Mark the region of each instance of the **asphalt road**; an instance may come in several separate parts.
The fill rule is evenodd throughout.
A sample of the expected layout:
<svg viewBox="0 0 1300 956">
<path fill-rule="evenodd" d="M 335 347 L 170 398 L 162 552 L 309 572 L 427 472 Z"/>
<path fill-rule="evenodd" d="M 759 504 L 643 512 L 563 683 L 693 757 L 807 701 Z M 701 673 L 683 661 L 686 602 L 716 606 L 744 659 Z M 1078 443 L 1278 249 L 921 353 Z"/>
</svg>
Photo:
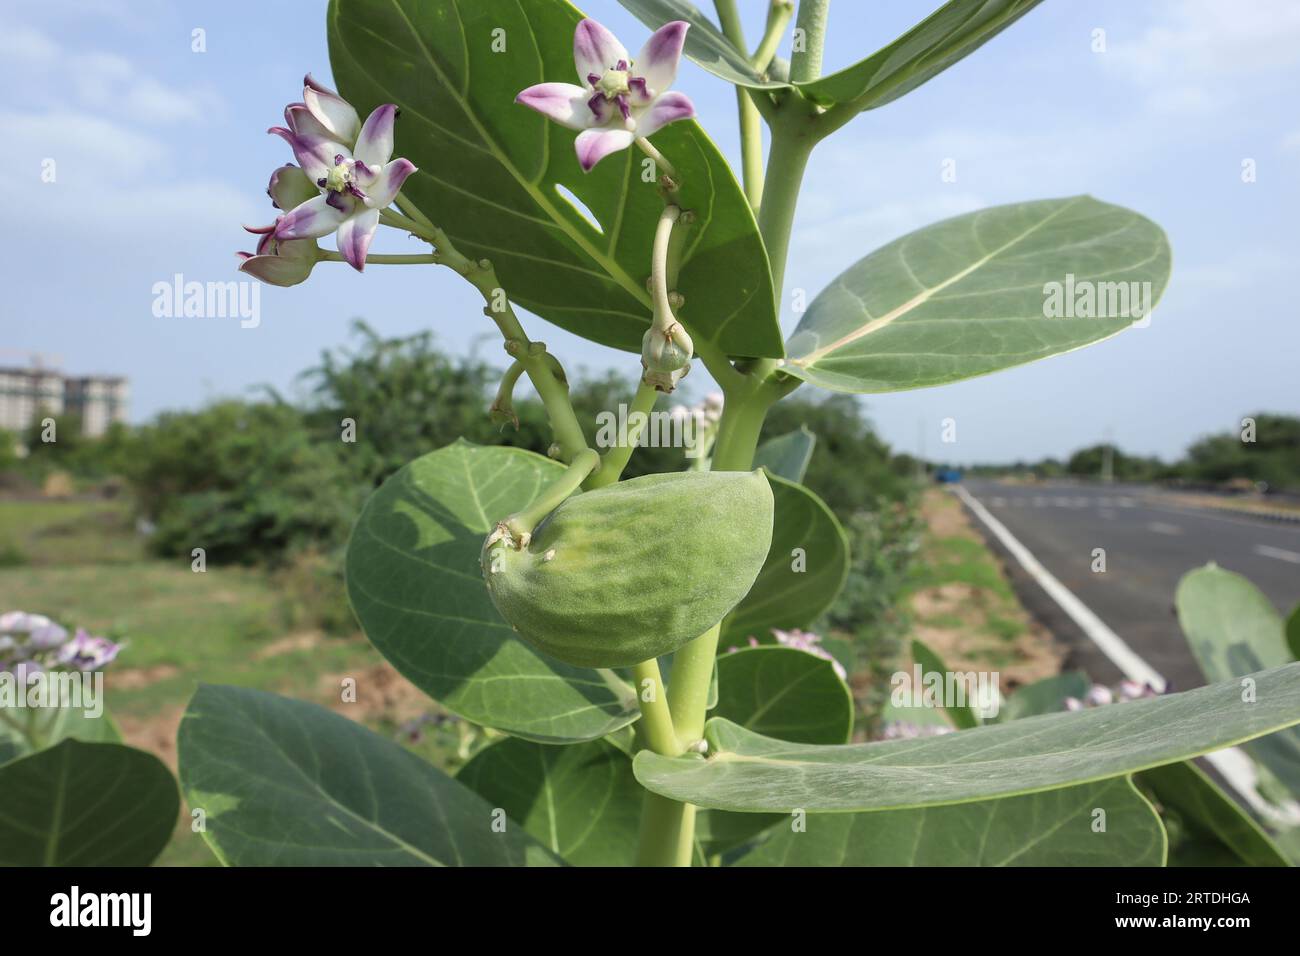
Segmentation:
<svg viewBox="0 0 1300 956">
<path fill-rule="evenodd" d="M 971 480 L 964 485 L 1051 573 L 1170 683 L 1171 690 L 1183 690 L 1205 683 L 1181 635 L 1173 606 L 1175 588 L 1184 573 L 1211 561 L 1248 577 L 1285 615 L 1300 602 L 1300 524 L 1272 522 L 1182 506 L 1164 493 L 1141 487 L 1055 483 L 1026 486 Z M 1095 680 L 1112 683 L 1122 676 L 1014 560 L 1007 560 L 1013 582 L 1027 605 L 1073 647 L 1068 665 L 1083 668 Z M 1106 572 L 1093 572 L 1094 550 L 1105 549 Z M 981 522 L 972 516 L 973 524 L 989 537 Z M 1006 557 L 1005 551 L 994 541 L 992 546 Z"/>
</svg>

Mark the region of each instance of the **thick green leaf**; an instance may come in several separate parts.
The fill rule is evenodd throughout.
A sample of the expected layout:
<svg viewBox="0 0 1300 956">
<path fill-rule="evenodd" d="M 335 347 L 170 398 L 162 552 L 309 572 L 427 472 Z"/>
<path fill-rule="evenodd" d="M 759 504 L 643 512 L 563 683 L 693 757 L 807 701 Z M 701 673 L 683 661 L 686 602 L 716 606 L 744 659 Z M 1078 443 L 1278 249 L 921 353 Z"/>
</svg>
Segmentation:
<svg viewBox="0 0 1300 956">
<path fill-rule="evenodd" d="M 638 718 L 634 691 L 611 671 L 577 668 L 544 656 L 519 640 L 494 607 L 482 579 L 479 561 L 482 542 L 496 522 L 526 505 L 562 468 L 560 464 L 522 449 L 483 447 L 460 441 L 409 463 L 370 497 L 351 536 L 346 563 L 348 596 L 371 642 L 411 681 L 449 709 L 470 721 L 541 742 L 560 743 L 597 739 Z"/>
<path fill-rule="evenodd" d="M 1254 702 L 1244 701 L 1242 682 L 1235 680 L 1186 692 L 1080 711 L 1045 715 L 940 736 L 833 747 L 793 744 L 755 734 L 724 720 L 712 719 L 705 729 L 711 757 L 666 757 L 642 751 L 633 762 L 637 779 L 650 790 L 699 806 L 744 811 L 867 811 L 961 803 L 1079 785 L 1182 760 L 1300 723 L 1300 662 L 1253 675 Z"/>
<path fill-rule="evenodd" d="M 1037 715 L 1063 711 L 1066 698 L 1082 699 L 1092 684 L 1084 673 L 1075 671 L 1052 676 L 1018 688 L 1004 703 L 998 715 L 998 721 L 1009 721 Z"/>
<path fill-rule="evenodd" d="M 1142 317 L 1138 313 L 1159 299 L 1170 273 L 1170 251 L 1163 230 L 1137 213 L 1084 196 L 997 206 L 930 225 L 882 247 L 846 270 L 813 301 L 789 341 L 783 370 L 827 389 L 850 392 L 884 392 L 944 384 L 1066 352 L 1115 335 Z M 1062 296 L 1078 307 L 1073 318 L 1048 317 L 1048 283 L 1060 283 Z M 1081 299 L 1085 288 L 1094 290 L 1091 311 Z M 1081 318 L 1086 310 L 1114 317 Z"/>
<path fill-rule="evenodd" d="M 713 714 L 758 733 L 804 743 L 843 743 L 850 738 L 854 719 L 853 698 L 846 684 L 838 677 L 831 662 L 796 649 L 779 646 L 760 646 L 723 654 L 717 660 L 719 695 Z M 703 810 L 698 814 L 697 838 L 710 856 L 743 844 L 783 818 L 779 815 Z"/>
<path fill-rule="evenodd" d="M 1289 662 L 1291 658 L 1286 642 L 1284 622 L 1267 597 L 1244 577 L 1211 564 L 1186 574 L 1178 585 L 1175 600 L 1180 626 L 1207 682 L 1224 681 Z M 1294 795 L 1300 796 L 1300 729 L 1293 729 L 1250 742 L 1244 749 L 1261 763 Z"/>
<path fill-rule="evenodd" d="M 880 107 L 912 91 L 970 54 L 1033 8 L 1040 0 L 951 0 L 920 23 L 867 58 L 835 73 L 794 86 L 807 98 L 825 107 L 851 102 L 859 111 Z M 653 29 L 675 19 L 692 23 L 685 49 L 686 55 L 703 68 L 736 85 L 757 89 L 779 89 L 791 86 L 775 78 L 783 73 L 773 69 L 770 76 L 758 74 L 747 59 L 694 4 L 681 0 L 619 0 L 622 5 Z"/>
<path fill-rule="evenodd" d="M 797 649 L 780 646 L 758 646 L 723 654 L 717 659 L 719 698 L 712 713 L 752 732 L 793 742 L 816 744 L 841 744 L 849 740 L 853 725 L 853 699 L 848 687 L 835 671 L 832 662 Z"/>
<path fill-rule="evenodd" d="M 808 488 L 768 473 L 774 500 L 774 520 L 772 542 L 764 566 L 749 593 L 723 621 L 722 645 L 743 643 L 749 636 L 763 636 L 772 628 L 792 628 L 807 626 L 834 602 L 846 580 L 850 561 L 848 538 L 839 522 L 823 501 Z M 796 549 L 802 549 L 802 557 L 794 553 Z"/>
<path fill-rule="evenodd" d="M 1137 776 L 1137 782 L 1151 793 L 1166 818 L 1173 814 L 1176 827 L 1171 828 L 1170 865 L 1177 866 L 1288 866 L 1287 859 L 1256 822 L 1192 762 L 1181 762 L 1147 770 Z"/>
<path fill-rule="evenodd" d="M 747 54 L 740 51 L 722 33 L 709 17 L 702 13 L 696 5 L 686 0 L 618 0 L 621 4 L 642 22 L 654 30 L 669 22 L 679 20 L 690 22 L 691 28 L 687 34 L 684 52 L 687 57 L 715 75 L 736 85 L 758 89 L 774 89 L 787 88 L 789 84 L 767 78 L 754 69 Z"/>
<path fill-rule="evenodd" d="M 642 153 L 629 149 L 606 159 L 587 175 L 580 170 L 574 150 L 575 133 L 514 102 L 521 89 L 545 81 L 574 82 L 573 35 L 581 14 L 564 0 L 332 0 L 328 19 L 331 63 L 342 93 L 363 112 L 390 101 L 403 109 L 396 131 L 396 151 L 420 167 L 403 192 L 447 232 L 465 255 L 491 258 L 511 299 L 543 318 L 593 341 L 638 353 L 652 314 L 647 282 L 654 229 L 664 204 L 656 185 L 642 181 Z M 779 357 L 783 354 L 769 266 L 752 212 L 724 157 L 693 120 L 670 125 L 654 135 L 654 143 L 679 171 L 682 207 L 696 214 L 685 240 L 677 286 L 687 302 L 677 314 L 696 339 L 711 342 L 731 355 Z M 570 201 L 564 190 L 577 197 L 600 226 Z M 504 38 L 505 52 L 493 49 Z"/>
<path fill-rule="evenodd" d="M 807 815 L 805 832 L 796 832 L 789 826 L 774 829 L 772 837 L 737 862 L 742 866 L 1163 866 L 1167 841 L 1159 817 L 1126 776 L 1113 779 L 1029 795 L 950 806 L 871 813 Z M 1104 810 L 1104 830 L 1094 830 L 1103 818 L 1095 811 Z"/>
<path fill-rule="evenodd" d="M 178 820 L 180 805 L 176 782 L 165 765 L 151 754 L 116 743 L 88 743 L 69 738 L 57 745 L 5 764 L 0 770 L 0 865 L 25 866 L 144 866 L 150 864 L 168 843 Z"/>
<path fill-rule="evenodd" d="M 869 57 L 845 69 L 797 87 L 803 95 L 824 107 L 850 102 L 859 110 L 873 109 L 891 102 L 923 84 L 969 55 L 1037 5 L 1042 0 L 951 0 L 919 24 Z"/>
<path fill-rule="evenodd" d="M 972 729 L 980 725 L 981 721 L 972 704 L 977 702 L 966 701 L 959 703 L 954 699 L 949 706 L 945 706 L 944 693 L 940 693 L 938 702 L 952 724 L 957 729 Z M 914 663 L 920 665 L 923 675 L 938 673 L 947 685 L 946 675 L 950 672 L 940 656 L 918 639 L 913 639 L 911 643 L 911 652 Z M 913 688 L 913 693 L 921 693 L 923 688 Z"/>
<path fill-rule="evenodd" d="M 556 861 L 548 851 L 516 826 L 501 828 L 493 807 L 467 788 L 398 745 L 356 723 L 313 704 L 243 688 L 201 685 L 190 704 L 177 734 L 181 781 L 190 808 L 205 811 L 205 838 L 219 858 L 228 865 L 287 866 L 428 866 L 553 865 Z"/>
<path fill-rule="evenodd" d="M 491 806 L 503 808 L 509 818 L 570 864 L 585 866 L 631 866 L 635 863 L 641 808 L 645 792 L 633 777 L 630 758 L 610 743 L 599 741 L 565 747 L 546 746 L 519 739 L 505 739 L 484 749 L 457 773 L 457 780 L 484 798 Z"/>
<path fill-rule="evenodd" d="M 802 425 L 798 430 L 770 440 L 759 446 L 754 456 L 754 467 L 765 467 L 772 474 L 791 482 L 802 483 L 816 443 L 816 435 Z"/>
</svg>

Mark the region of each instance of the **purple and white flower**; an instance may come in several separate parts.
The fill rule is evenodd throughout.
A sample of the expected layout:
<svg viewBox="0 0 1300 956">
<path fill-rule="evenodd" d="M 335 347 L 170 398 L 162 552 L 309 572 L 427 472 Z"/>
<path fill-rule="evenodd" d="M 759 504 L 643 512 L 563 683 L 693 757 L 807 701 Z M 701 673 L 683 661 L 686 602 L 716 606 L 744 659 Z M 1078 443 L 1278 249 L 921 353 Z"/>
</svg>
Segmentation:
<svg viewBox="0 0 1300 956">
<path fill-rule="evenodd" d="M 575 35 L 574 54 L 578 76 L 584 85 L 555 82 L 538 84 L 522 91 L 516 101 L 571 129 L 580 131 L 575 144 L 578 160 L 583 170 L 589 172 L 601 159 L 650 136 L 669 123 L 695 116 L 692 103 L 684 93 L 668 91 L 676 76 L 689 23 L 673 20 L 654 33 L 635 59 L 609 30 L 592 18 L 579 22 Z"/>
<path fill-rule="evenodd" d="M 57 656 L 57 663 L 83 671 L 92 671 L 100 669 L 114 660 L 122 646 L 102 637 L 93 636 L 79 627 L 74 638 L 62 647 Z"/>
<path fill-rule="evenodd" d="M 369 246 L 379 223 L 380 211 L 392 204 L 406 179 L 417 169 L 407 159 L 392 160 L 394 123 L 399 111 L 394 104 L 381 105 L 360 125 L 356 111 L 335 93 L 307 76 L 303 103 L 290 104 L 285 111 L 286 126 L 268 130 L 288 141 L 303 172 L 316 191 L 279 218 L 270 234 L 276 242 L 311 240 L 336 231 L 339 251 L 356 270 L 363 271 Z M 243 267 L 259 257 L 244 259 Z"/>
<path fill-rule="evenodd" d="M 80 627 L 70 640 L 67 630 L 44 615 L 14 611 L 0 614 L 0 671 L 17 674 L 34 673 L 62 668 L 86 671 L 99 669 L 115 659 L 122 646 L 106 638 L 94 636 Z"/>
<path fill-rule="evenodd" d="M 308 277 L 320 257 L 320 250 L 314 239 L 294 240 L 277 239 L 274 232 L 284 215 L 280 215 L 272 225 L 260 227 L 244 227 L 247 231 L 260 237 L 255 253 L 239 252 L 239 269 L 269 284 L 286 287 L 300 283 Z M 315 197 L 319 191 L 300 168 L 287 163 L 272 174 L 267 191 L 277 209 L 286 212 Z"/>
</svg>

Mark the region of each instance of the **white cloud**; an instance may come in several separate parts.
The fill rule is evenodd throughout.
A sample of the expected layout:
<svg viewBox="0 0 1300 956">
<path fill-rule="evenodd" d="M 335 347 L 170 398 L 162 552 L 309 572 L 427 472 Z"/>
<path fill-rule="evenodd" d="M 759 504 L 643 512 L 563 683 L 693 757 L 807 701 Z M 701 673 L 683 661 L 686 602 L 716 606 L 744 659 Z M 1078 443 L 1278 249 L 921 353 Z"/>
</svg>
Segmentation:
<svg viewBox="0 0 1300 956">
<path fill-rule="evenodd" d="M 1109 30 L 1110 53 L 1103 59 L 1108 65 L 1125 70 L 1142 83 L 1180 84 L 1185 79 L 1244 77 L 1271 70 L 1293 68 L 1300 64 L 1300 5 L 1293 0 L 1168 0 L 1155 10 L 1152 27 L 1131 36 L 1119 30 Z"/>
<path fill-rule="evenodd" d="M 56 62 L 60 51 L 58 45 L 44 34 L 33 28 L 19 24 L 12 25 L 0 34 L 0 58 L 7 62 L 26 65 L 37 64 L 47 65 Z"/>
<path fill-rule="evenodd" d="M 115 53 L 102 51 L 82 52 L 65 49 L 47 35 L 32 27 L 20 25 L 0 37 L 0 78 L 12 86 L 18 80 L 29 93 L 31 103 L 52 108 L 67 107 L 69 99 L 81 108 L 87 108 L 142 123 L 159 124 L 196 121 L 223 107 L 219 98 L 209 89 L 179 87 L 165 84 L 142 72 L 128 59 Z"/>
<path fill-rule="evenodd" d="M 185 180 L 183 167 L 173 174 L 172 150 L 167 143 L 100 116 L 70 111 L 36 114 L 0 111 L 0 127 L 7 129 L 13 170 L 21 170 L 33 185 L 12 191 L 9 209 L 16 218 L 58 231 L 73 229 L 84 235 L 119 238 L 146 239 L 162 234 L 176 235 L 179 226 L 192 235 L 216 231 L 236 235 L 231 224 L 260 222 L 268 217 L 268 208 L 254 196 L 217 180 Z M 54 182 L 41 181 L 44 161 L 54 160 Z"/>
</svg>

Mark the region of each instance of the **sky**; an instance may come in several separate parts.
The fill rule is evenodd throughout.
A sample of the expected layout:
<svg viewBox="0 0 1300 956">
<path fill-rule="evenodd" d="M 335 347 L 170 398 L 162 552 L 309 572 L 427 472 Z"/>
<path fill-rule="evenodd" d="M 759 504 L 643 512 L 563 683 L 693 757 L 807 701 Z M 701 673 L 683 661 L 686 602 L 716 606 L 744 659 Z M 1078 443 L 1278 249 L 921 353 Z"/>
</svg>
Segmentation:
<svg viewBox="0 0 1300 956">
<path fill-rule="evenodd" d="M 863 398 L 869 418 L 897 449 L 953 461 L 982 462 L 1060 456 L 1109 436 L 1128 452 L 1173 458 L 1200 435 L 1230 429 L 1255 410 L 1300 414 L 1300 314 L 1290 282 L 1300 261 L 1295 215 L 1300 197 L 1300 4 L 1292 0 L 1048 0 L 980 50 L 906 97 L 862 115 L 818 148 L 808 172 L 792 242 L 787 284 L 812 296 L 854 261 L 902 234 L 943 218 L 1002 203 L 1085 193 L 1138 210 L 1166 228 L 1174 252 L 1171 284 L 1149 325 L 1064 356 L 944 387 Z M 351 320 L 362 317 L 388 336 L 433 329 L 442 348 L 497 360 L 499 343 L 474 290 L 446 271 L 425 266 L 376 266 L 361 276 L 342 264 L 321 264 L 303 286 L 261 289 L 258 327 L 242 328 L 239 318 L 167 318 L 154 315 L 155 283 L 234 279 L 234 251 L 253 247 L 240 225 L 270 223 L 274 215 L 264 193 L 270 171 L 291 158 L 280 139 L 266 135 L 286 103 L 300 99 L 303 73 L 329 81 L 323 0 L 236 0 L 207 4 L 162 0 L 49 0 L 9 6 L 0 40 L 0 77 L 10 94 L 0 114 L 8 155 L 6 228 L 0 241 L 6 297 L 0 308 L 0 365 L 25 364 L 33 351 L 72 374 L 124 374 L 132 380 L 132 421 L 269 385 L 286 391 L 323 350 L 346 344 Z M 826 59 L 828 73 L 868 55 L 930 12 L 939 0 L 834 0 Z M 693 97 L 701 123 L 734 163 L 739 154 L 732 89 L 693 64 L 684 64 L 677 86 Z M 596 346 L 525 314 L 525 326 L 571 367 L 626 372 L 631 393 L 638 357 Z M 584 8 L 636 50 L 648 32 L 613 0 L 589 0 Z M 765 1 L 739 0 L 752 43 L 758 39 Z M 371 251 L 409 251 L 409 239 L 378 238 Z M 956 444 L 940 443 L 944 419 L 956 420 Z M 694 398 L 708 385 L 700 366 L 691 375 Z M 956 160 L 956 182 L 941 177 L 946 160 Z M 788 335 L 798 320 L 787 308 L 781 322 Z"/>
</svg>

